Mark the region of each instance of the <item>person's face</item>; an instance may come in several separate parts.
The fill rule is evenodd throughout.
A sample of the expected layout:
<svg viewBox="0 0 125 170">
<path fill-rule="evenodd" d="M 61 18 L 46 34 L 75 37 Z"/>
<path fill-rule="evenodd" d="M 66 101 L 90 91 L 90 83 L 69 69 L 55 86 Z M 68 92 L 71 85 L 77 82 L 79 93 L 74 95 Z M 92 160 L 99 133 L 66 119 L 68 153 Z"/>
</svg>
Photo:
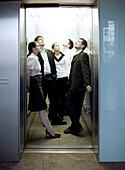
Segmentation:
<svg viewBox="0 0 125 170">
<path fill-rule="evenodd" d="M 75 44 L 75 48 L 81 50 L 83 49 L 84 45 L 82 44 L 82 40 L 78 39 L 76 43 Z"/>
<path fill-rule="evenodd" d="M 62 45 L 65 47 L 67 47 L 69 44 L 69 40 L 65 40 Z"/>
<path fill-rule="evenodd" d="M 36 46 L 37 47 L 33 48 L 33 52 L 37 55 L 41 50 L 41 46 L 37 43 L 36 42 Z"/>
<path fill-rule="evenodd" d="M 60 51 L 60 45 L 57 43 L 56 43 L 53 50 L 56 51 Z"/>
<path fill-rule="evenodd" d="M 40 46 L 44 46 L 45 44 L 44 39 L 41 37 L 39 37 L 37 41 L 38 42 Z"/>
</svg>

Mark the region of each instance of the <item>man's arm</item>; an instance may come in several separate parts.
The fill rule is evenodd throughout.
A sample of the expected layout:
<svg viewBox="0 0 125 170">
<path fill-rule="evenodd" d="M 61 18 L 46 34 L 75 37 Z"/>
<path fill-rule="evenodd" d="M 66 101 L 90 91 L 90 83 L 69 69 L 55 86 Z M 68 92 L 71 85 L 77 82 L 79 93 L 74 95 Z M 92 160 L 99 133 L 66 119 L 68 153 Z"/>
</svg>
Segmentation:
<svg viewBox="0 0 125 170">
<path fill-rule="evenodd" d="M 90 90 L 91 84 L 91 72 L 89 62 L 89 57 L 87 53 L 83 53 L 81 57 L 81 65 L 82 71 L 84 82 L 84 86 L 86 86 L 87 91 Z"/>
</svg>

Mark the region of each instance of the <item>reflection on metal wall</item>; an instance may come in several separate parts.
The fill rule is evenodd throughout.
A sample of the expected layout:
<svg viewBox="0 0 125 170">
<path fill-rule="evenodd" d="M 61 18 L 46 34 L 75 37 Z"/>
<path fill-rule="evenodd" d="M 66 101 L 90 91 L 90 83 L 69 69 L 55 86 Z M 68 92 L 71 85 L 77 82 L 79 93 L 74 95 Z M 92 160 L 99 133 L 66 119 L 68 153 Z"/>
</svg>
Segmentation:
<svg viewBox="0 0 125 170">
<path fill-rule="evenodd" d="M 18 33 L 19 27 L 18 29 L 19 22 L 18 18 L 19 8 L 19 2 L 17 1 L 5 1 L 1 2 L 0 3 L 0 39 L 1 37 L 0 44 L 0 96 L 1 94 L 0 101 L 0 161 L 18 161 L 19 159 L 19 129 L 20 125 L 19 120 L 20 114 L 19 116 L 20 110 L 20 79 L 19 74 L 20 72 L 19 67 L 20 69 L 19 48 L 19 37 Z"/>
</svg>

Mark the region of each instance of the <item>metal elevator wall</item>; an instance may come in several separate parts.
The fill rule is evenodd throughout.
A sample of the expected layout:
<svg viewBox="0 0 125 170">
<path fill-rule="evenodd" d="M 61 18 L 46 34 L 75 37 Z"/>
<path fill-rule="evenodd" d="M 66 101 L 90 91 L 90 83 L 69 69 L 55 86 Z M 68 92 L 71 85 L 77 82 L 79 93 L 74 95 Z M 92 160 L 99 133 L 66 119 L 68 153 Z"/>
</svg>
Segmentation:
<svg viewBox="0 0 125 170">
<path fill-rule="evenodd" d="M 98 62 L 99 62 L 98 59 L 99 58 L 98 54 L 99 50 L 99 29 L 98 12 L 98 5 L 96 1 L 95 4 L 93 6 L 93 19 L 92 26 L 93 24 L 92 31 L 92 43 L 93 41 L 92 46 L 92 143 L 95 154 L 96 152 L 97 158 L 98 156 L 98 75 L 99 77 Z"/>
<path fill-rule="evenodd" d="M 22 156 L 22 154 L 24 149 L 25 141 L 25 129 L 26 113 L 26 108 L 27 110 L 26 103 L 26 99 L 27 101 L 26 96 L 26 11 L 23 4 L 21 4 L 20 7 L 20 27 L 19 25 L 20 31 L 20 152 Z"/>
<path fill-rule="evenodd" d="M 20 2 L 18 1 L 3 1 L 1 2 L 0 3 L 0 36 L 1 38 L 0 45 L 0 96 L 1 94 L 0 101 L 0 153 L 0 161 L 19 161 L 20 159 L 20 146 L 22 145 L 21 153 L 22 151 L 23 153 L 23 143 L 22 136 L 24 136 L 24 132 L 22 127 L 21 129 L 20 127 L 20 123 L 23 128 L 23 122 L 24 120 L 23 116 L 24 114 L 24 92 L 24 77 L 23 79 L 24 74 L 24 70 L 23 66 L 19 66 L 22 65 L 23 59 L 26 56 L 24 55 L 20 61 Z M 20 72 L 22 76 L 20 78 Z M 19 121 L 22 119 L 23 121 Z M 21 96 L 21 101 L 20 99 Z M 20 111 L 21 108 L 21 112 Z"/>
</svg>

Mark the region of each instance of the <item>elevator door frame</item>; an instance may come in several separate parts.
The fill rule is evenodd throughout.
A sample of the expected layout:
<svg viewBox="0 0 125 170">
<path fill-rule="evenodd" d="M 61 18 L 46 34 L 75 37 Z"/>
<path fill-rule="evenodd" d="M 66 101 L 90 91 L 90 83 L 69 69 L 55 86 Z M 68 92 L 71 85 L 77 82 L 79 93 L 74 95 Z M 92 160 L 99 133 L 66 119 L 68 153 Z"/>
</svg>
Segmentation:
<svg viewBox="0 0 125 170">
<path fill-rule="evenodd" d="M 36 4 L 25 4 L 25 8 L 27 9 L 28 8 L 35 8 L 33 7 L 38 8 L 36 7 L 41 8 L 50 7 L 54 8 L 52 7 L 59 7 L 57 8 L 62 7 L 73 7 L 71 8 L 75 7 L 79 7 L 82 8 L 87 7 L 91 7 L 92 9 L 92 6 L 88 6 L 87 4 L 87 6 L 83 5 L 77 5 L 79 6 L 75 5 L 66 5 L 52 4 L 38 4 L 40 5 Z M 91 142 L 93 146 L 92 148 L 96 149 L 98 148 L 95 148 L 95 144 L 93 143 L 94 139 L 93 138 L 92 140 L 93 136 L 91 136 Z M 25 133 L 25 147 L 27 142 L 26 132 Z M 94 126 L 93 123 L 91 127 L 95 128 L 95 124 Z M 56 149 L 57 148 L 54 148 L 55 152 L 57 152 Z M 91 135 L 93 135 L 93 133 L 91 130 Z M 92 99 L 95 99 L 95 97 L 92 97 Z M 95 122 L 95 118 L 91 118 L 94 120 Z M 95 94 L 94 92 L 92 95 Z M 63 151 L 58 151 L 61 152 Z M 92 70 L 91 72 L 93 72 Z M 94 102 L 93 104 L 95 104 Z M 86 147 L 85 149 L 87 149 Z M 93 106 L 92 107 L 93 109 Z M 94 108 L 95 110 L 95 107 Z M 97 153 L 97 150 L 96 151 Z"/>
</svg>

